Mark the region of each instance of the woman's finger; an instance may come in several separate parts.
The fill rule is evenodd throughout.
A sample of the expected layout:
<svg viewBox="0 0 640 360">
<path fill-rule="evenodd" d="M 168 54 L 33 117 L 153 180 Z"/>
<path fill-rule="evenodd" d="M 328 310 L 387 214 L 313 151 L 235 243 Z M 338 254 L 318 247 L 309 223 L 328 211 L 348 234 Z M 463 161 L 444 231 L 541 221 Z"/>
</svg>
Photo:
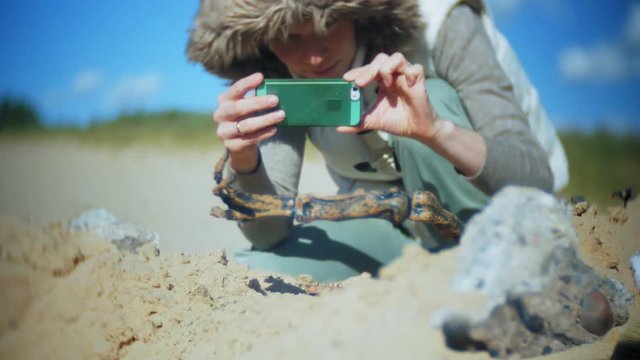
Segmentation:
<svg viewBox="0 0 640 360">
<path fill-rule="evenodd" d="M 266 128 L 272 127 L 276 125 L 284 119 L 285 115 L 284 110 L 279 110 L 254 117 L 247 118 L 239 121 L 231 121 L 220 123 L 217 132 L 219 138 L 226 140 L 236 138 L 242 138 L 261 131 Z"/>
<path fill-rule="evenodd" d="M 365 70 L 365 66 L 361 66 L 361 67 L 354 68 L 350 70 L 343 75 L 343 79 L 346 81 L 351 82 L 355 80 L 357 78 L 361 71 Z"/>
<path fill-rule="evenodd" d="M 219 123 L 231 121 L 232 122 L 237 121 L 239 118 L 244 117 L 259 111 L 271 109 L 277 105 L 279 101 L 278 97 L 274 95 L 266 95 L 268 96 L 263 96 L 239 99 L 240 100 L 232 100 L 219 103 L 219 105 L 214 114 L 214 120 Z"/>
<path fill-rule="evenodd" d="M 261 84 L 265 77 L 260 73 L 255 73 L 251 75 L 237 81 L 233 84 L 224 92 L 218 97 L 218 104 L 232 100 L 242 99 L 246 93 Z"/>
<path fill-rule="evenodd" d="M 408 65 L 405 71 L 405 75 L 407 80 L 407 83 L 409 87 L 413 87 L 413 86 L 416 82 L 421 80 L 424 76 L 424 70 L 422 65 L 418 64 L 411 64 L 409 65 Z"/>
<path fill-rule="evenodd" d="M 367 85 L 379 77 L 379 72 L 380 66 L 390 57 L 382 52 L 381 54 L 378 54 L 370 64 L 363 67 L 357 74 L 352 81 L 358 86 L 363 87 Z"/>
<path fill-rule="evenodd" d="M 379 70 L 380 76 L 385 86 L 390 86 L 397 75 L 403 75 L 408 65 L 408 62 L 405 57 L 401 54 L 396 52 L 381 65 Z"/>
<path fill-rule="evenodd" d="M 277 130 L 278 129 L 274 126 L 262 129 L 256 132 L 244 134 L 244 135 L 227 140 L 224 142 L 225 146 L 232 152 L 246 148 L 248 146 L 256 145 L 256 144 L 269 138 L 276 134 Z"/>
<path fill-rule="evenodd" d="M 361 121 L 359 125 L 355 126 L 337 126 L 336 131 L 340 133 L 351 134 L 356 134 L 366 130 L 365 126 L 364 128 L 364 123 Z"/>
</svg>

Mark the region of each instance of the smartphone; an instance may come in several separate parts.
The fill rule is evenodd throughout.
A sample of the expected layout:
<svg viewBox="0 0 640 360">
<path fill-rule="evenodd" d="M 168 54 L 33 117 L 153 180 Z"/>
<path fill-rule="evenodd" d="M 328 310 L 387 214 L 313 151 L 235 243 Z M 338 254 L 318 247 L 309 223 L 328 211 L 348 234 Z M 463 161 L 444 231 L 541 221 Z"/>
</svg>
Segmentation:
<svg viewBox="0 0 640 360">
<path fill-rule="evenodd" d="M 361 90 L 353 83 L 338 79 L 265 79 L 261 85 L 256 89 L 256 96 L 271 94 L 278 96 L 279 100 L 278 108 L 285 111 L 285 119 L 277 126 L 356 126 L 360 121 L 362 109 L 362 101 Z"/>
</svg>

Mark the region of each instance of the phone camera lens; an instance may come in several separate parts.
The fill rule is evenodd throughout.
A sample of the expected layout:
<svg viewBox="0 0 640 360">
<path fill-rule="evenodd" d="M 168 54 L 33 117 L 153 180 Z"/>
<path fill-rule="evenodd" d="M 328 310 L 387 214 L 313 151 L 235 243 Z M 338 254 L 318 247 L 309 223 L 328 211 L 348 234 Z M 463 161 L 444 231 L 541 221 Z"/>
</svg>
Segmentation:
<svg viewBox="0 0 640 360">
<path fill-rule="evenodd" d="M 354 86 L 354 87 L 351 88 L 351 95 L 350 93 L 351 100 L 356 101 L 358 101 L 360 98 L 360 90 L 359 88 Z"/>
</svg>

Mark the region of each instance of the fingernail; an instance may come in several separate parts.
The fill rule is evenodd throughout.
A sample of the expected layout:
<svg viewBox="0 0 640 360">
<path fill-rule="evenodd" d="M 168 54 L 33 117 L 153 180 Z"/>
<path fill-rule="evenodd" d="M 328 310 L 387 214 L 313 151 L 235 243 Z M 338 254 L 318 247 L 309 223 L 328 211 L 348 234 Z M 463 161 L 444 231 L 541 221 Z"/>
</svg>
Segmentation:
<svg viewBox="0 0 640 360">
<path fill-rule="evenodd" d="M 268 104 L 274 106 L 272 105 L 276 105 L 278 102 L 278 98 L 275 96 L 269 96 L 268 99 Z"/>
<path fill-rule="evenodd" d="M 275 118 L 280 119 L 284 119 L 285 115 L 285 114 L 283 110 L 279 110 L 275 112 L 275 115 L 274 113 Z"/>
</svg>

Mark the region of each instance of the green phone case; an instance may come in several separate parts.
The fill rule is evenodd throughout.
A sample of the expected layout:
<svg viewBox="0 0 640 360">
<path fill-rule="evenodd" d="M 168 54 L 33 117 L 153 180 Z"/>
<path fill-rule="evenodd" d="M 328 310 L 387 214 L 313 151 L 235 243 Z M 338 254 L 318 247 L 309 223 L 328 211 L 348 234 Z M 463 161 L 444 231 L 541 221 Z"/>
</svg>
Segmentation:
<svg viewBox="0 0 640 360">
<path fill-rule="evenodd" d="M 261 96 L 269 94 L 277 95 L 279 99 L 279 109 L 285 110 L 285 119 L 277 126 L 356 126 L 360 120 L 362 108 L 361 91 L 355 84 L 339 79 L 266 79 L 256 90 L 256 95 Z"/>
</svg>

